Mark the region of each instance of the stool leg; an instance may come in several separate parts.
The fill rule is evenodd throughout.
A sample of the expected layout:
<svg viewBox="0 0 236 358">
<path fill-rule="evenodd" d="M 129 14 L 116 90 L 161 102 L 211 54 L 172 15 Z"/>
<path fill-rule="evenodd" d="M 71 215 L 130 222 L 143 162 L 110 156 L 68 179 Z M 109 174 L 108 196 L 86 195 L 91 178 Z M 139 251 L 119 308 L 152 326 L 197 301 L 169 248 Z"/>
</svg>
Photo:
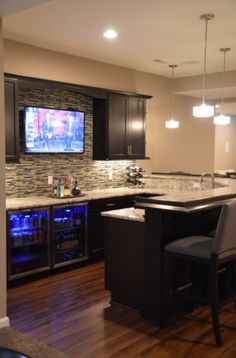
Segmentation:
<svg viewBox="0 0 236 358">
<path fill-rule="evenodd" d="M 218 347 L 222 346 L 221 330 L 220 327 L 219 317 L 218 298 L 218 289 L 217 272 L 217 268 L 215 267 L 211 269 L 210 282 L 210 297 L 211 311 L 213 324 L 213 328 L 216 342 L 216 344 Z"/>
</svg>

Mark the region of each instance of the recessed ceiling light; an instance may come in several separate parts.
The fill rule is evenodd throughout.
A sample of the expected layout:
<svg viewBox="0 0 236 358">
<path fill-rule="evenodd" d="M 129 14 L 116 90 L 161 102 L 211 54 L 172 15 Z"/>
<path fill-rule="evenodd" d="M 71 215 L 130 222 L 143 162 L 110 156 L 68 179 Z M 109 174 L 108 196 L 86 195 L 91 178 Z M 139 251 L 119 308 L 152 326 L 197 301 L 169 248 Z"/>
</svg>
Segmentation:
<svg viewBox="0 0 236 358">
<path fill-rule="evenodd" d="M 108 29 L 103 33 L 103 37 L 104 37 L 108 39 L 114 39 L 116 38 L 118 34 L 117 33 L 114 29 Z"/>
</svg>

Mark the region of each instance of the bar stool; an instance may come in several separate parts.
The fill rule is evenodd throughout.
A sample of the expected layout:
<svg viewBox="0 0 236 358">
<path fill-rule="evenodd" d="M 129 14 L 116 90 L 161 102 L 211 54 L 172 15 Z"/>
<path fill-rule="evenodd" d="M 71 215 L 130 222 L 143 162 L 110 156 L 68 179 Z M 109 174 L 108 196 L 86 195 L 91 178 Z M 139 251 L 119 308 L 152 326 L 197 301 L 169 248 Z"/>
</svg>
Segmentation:
<svg viewBox="0 0 236 358">
<path fill-rule="evenodd" d="M 213 330 L 217 347 L 222 346 L 222 341 L 219 317 L 219 305 L 218 282 L 218 266 L 236 259 L 236 200 L 232 200 L 230 203 L 224 204 L 221 211 L 214 238 L 203 236 L 191 236 L 172 242 L 165 246 L 165 295 L 167 301 L 171 291 L 169 283 L 170 279 L 169 275 L 170 271 L 171 258 L 174 257 L 186 258 L 193 262 L 203 263 L 208 265 L 210 274 L 209 277 L 210 293 L 208 302 L 211 308 L 211 312 L 213 324 Z"/>
</svg>

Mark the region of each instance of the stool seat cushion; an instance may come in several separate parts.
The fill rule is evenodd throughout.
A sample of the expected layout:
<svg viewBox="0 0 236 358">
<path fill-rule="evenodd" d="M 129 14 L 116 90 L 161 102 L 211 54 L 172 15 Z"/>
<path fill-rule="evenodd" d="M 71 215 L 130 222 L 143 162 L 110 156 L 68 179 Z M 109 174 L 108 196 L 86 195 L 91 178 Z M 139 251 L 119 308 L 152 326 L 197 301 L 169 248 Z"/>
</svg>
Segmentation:
<svg viewBox="0 0 236 358">
<path fill-rule="evenodd" d="M 208 237 L 202 236 L 190 236 L 185 238 L 174 241 L 165 246 L 166 251 L 188 256 L 193 256 L 198 257 L 204 259 L 209 259 L 211 258 L 212 250 L 213 239 Z"/>
</svg>

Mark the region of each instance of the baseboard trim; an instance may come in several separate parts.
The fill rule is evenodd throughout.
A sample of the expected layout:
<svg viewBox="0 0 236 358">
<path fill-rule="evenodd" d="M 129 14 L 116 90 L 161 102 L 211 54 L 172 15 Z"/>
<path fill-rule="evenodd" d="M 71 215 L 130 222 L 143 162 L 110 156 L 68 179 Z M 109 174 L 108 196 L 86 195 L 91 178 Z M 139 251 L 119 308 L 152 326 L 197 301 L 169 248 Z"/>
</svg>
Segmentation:
<svg viewBox="0 0 236 358">
<path fill-rule="evenodd" d="M 10 322 L 8 317 L 7 316 L 0 319 L 0 328 L 1 328 L 5 327 L 10 326 Z"/>
</svg>

